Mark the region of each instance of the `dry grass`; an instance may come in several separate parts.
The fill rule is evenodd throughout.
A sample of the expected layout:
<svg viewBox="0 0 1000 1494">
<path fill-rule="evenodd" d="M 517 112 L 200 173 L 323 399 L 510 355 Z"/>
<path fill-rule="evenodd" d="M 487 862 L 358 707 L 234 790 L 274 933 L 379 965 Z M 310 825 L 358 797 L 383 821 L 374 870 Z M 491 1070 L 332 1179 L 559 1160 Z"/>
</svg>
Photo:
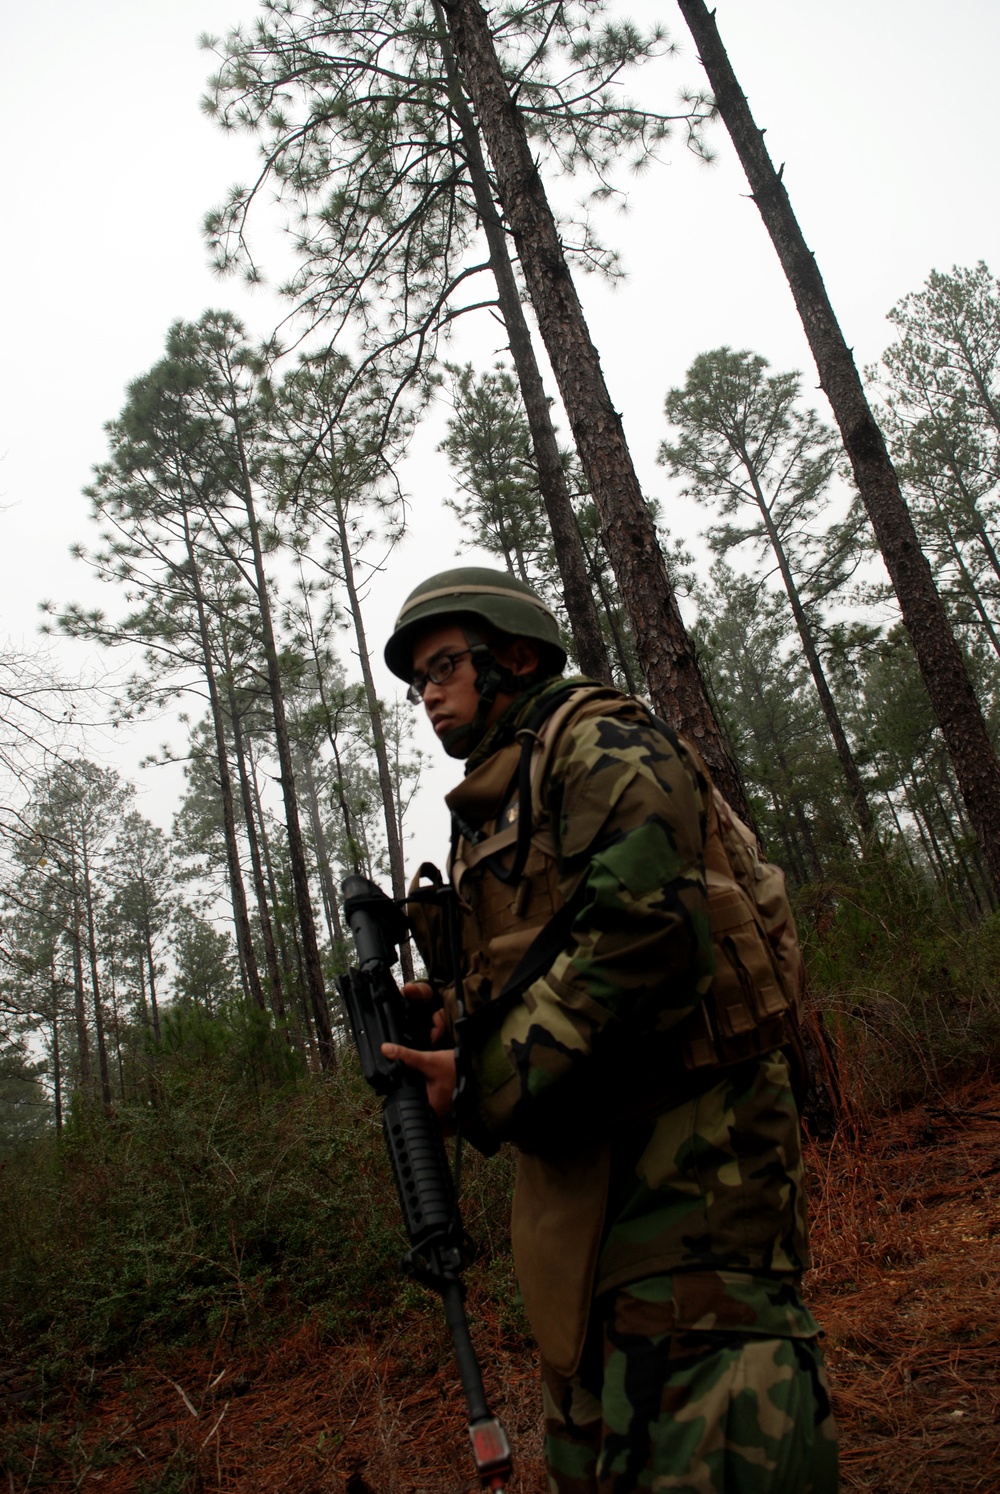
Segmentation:
<svg viewBox="0 0 1000 1494">
<path fill-rule="evenodd" d="M 1000 1087 L 984 1084 L 949 1094 L 947 1103 L 845 1130 L 832 1144 L 809 1148 L 815 1267 L 809 1278 L 810 1299 L 826 1331 L 825 1348 L 841 1434 L 843 1487 L 887 1494 L 998 1493 L 1000 1479 Z"/>
<path fill-rule="evenodd" d="M 462 1405 L 444 1329 L 431 1303 L 387 1339 L 329 1346 L 309 1326 L 258 1357 L 189 1354 L 109 1372 L 79 1386 L 73 1399 L 34 1416 L 35 1473 L 9 1474 L 10 1492 L 100 1490 L 107 1494 L 186 1494 L 190 1491 L 238 1491 L 242 1494 L 443 1494 L 461 1494 L 476 1488 Z M 535 1366 L 523 1343 L 505 1345 L 487 1323 L 477 1324 L 477 1342 L 491 1347 L 485 1371 L 487 1393 L 511 1439 L 518 1467 L 511 1494 L 531 1494 L 544 1487 L 538 1450 Z M 20 1439 L 21 1460 L 31 1460 L 30 1436 Z M 73 1425 L 84 1428 L 81 1436 L 68 1435 Z"/>
<path fill-rule="evenodd" d="M 997 1311 L 1000 1276 L 1000 1085 L 985 1084 L 949 1095 L 947 1105 L 846 1127 L 833 1142 L 809 1147 L 815 1263 L 808 1285 L 810 1300 L 822 1322 L 841 1433 L 844 1488 L 887 1494 L 1000 1494 L 1000 1334 Z M 17 1373 L 0 1371 L 0 1402 L 5 1398 L 19 1458 L 6 1475 L 10 1494 L 85 1490 L 110 1494 L 222 1494 L 464 1494 L 475 1486 L 446 1336 L 431 1305 L 382 1340 L 329 1347 L 310 1325 L 266 1353 L 237 1356 L 223 1349 L 130 1366 L 93 1377 L 60 1404 L 42 1405 Z M 540 1432 L 532 1355 L 509 1328 L 473 1299 L 477 1339 L 487 1366 L 488 1392 L 514 1443 L 518 1469 L 511 1494 L 541 1494 L 544 1484 L 539 1456 Z"/>
</svg>

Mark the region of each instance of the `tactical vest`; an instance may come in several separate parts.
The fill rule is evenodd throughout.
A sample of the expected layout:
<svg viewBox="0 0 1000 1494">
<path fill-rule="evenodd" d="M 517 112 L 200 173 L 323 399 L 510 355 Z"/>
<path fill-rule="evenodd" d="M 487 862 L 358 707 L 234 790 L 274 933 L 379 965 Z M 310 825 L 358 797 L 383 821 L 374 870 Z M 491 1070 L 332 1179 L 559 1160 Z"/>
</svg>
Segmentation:
<svg viewBox="0 0 1000 1494">
<path fill-rule="evenodd" d="M 488 1003 L 516 999 L 518 992 L 549 967 L 560 939 L 567 943 L 575 895 L 588 870 L 585 854 L 577 883 L 561 881 L 546 799 L 551 760 L 564 731 L 589 717 L 611 715 L 663 730 L 643 704 L 605 687 L 578 687 L 557 698 L 550 714 L 471 772 L 447 797 L 456 824 L 467 829 L 455 839 L 449 868 L 458 907 L 459 943 L 451 963 L 461 963 L 463 1008 L 472 1015 Z M 794 1042 L 795 1019 L 802 988 L 802 964 L 781 872 L 760 859 L 753 836 L 715 790 L 705 798 L 708 903 L 717 967 L 709 994 L 691 1016 L 661 1036 L 637 1034 L 622 1076 L 622 1090 L 609 1110 L 616 1131 L 712 1086 L 715 1071 Z M 611 1135 L 600 1135 L 519 1154 L 511 1223 L 515 1267 L 529 1320 L 544 1357 L 559 1373 L 571 1375 L 579 1363 L 598 1271 L 614 1146 Z M 414 933 L 453 1020 L 457 1017 L 455 989 L 447 984 L 439 911 L 426 901 L 407 906 Z M 710 783 L 697 754 L 685 744 L 685 749 Z"/>
<path fill-rule="evenodd" d="M 458 823 L 484 825 L 483 838 L 457 837 L 449 869 L 461 912 L 464 1006 L 470 1012 L 500 994 L 532 946 L 575 891 L 574 885 L 561 885 L 545 792 L 552 757 L 564 731 L 590 717 L 614 715 L 664 729 L 640 702 L 608 688 L 583 686 L 570 692 L 533 733 L 524 733 L 474 770 L 445 799 Z M 678 1084 L 678 1064 L 689 1076 L 728 1067 L 794 1042 L 803 988 L 803 965 L 781 870 L 760 858 L 755 838 L 715 788 L 706 807 L 705 860 L 709 915 L 715 954 L 715 974 L 707 997 L 669 1036 L 670 1063 L 657 1054 L 656 1067 L 665 1088 Z M 685 743 L 698 768 L 711 780 L 698 754 Z M 452 991 L 445 995 L 454 1016 Z"/>
</svg>

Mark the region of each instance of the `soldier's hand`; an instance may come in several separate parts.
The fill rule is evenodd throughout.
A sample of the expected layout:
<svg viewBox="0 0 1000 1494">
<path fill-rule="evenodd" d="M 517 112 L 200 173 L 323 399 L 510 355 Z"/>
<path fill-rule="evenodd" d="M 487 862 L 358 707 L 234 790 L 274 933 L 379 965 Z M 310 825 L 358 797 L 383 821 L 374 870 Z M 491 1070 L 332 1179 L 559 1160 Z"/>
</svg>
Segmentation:
<svg viewBox="0 0 1000 1494">
<path fill-rule="evenodd" d="M 403 996 L 410 1000 L 425 1003 L 438 999 L 430 983 L 422 981 L 404 983 L 400 988 Z M 436 1046 L 447 1033 L 447 1015 L 442 1007 L 432 1014 L 430 1029 L 430 1046 Z"/>
<path fill-rule="evenodd" d="M 402 994 L 408 999 L 423 1002 L 428 1002 L 435 999 L 435 993 L 430 983 L 425 981 L 412 981 L 402 985 L 400 989 Z"/>
<path fill-rule="evenodd" d="M 399 1061 L 423 1075 L 426 1084 L 428 1101 L 436 1116 L 444 1122 L 450 1115 L 456 1082 L 455 1052 L 453 1048 L 430 1051 L 416 1050 L 385 1042 L 380 1049 L 386 1058 Z"/>
</svg>

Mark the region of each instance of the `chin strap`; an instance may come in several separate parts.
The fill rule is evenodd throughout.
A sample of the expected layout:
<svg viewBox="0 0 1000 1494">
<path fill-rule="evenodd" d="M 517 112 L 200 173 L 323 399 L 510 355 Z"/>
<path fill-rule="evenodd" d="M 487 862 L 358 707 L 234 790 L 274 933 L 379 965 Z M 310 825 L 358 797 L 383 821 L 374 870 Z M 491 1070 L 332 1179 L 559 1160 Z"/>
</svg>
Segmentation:
<svg viewBox="0 0 1000 1494">
<path fill-rule="evenodd" d="M 516 675 L 497 660 L 481 637 L 474 632 L 463 630 L 464 637 L 471 651 L 472 662 L 476 672 L 476 688 L 479 694 L 479 701 L 472 721 L 445 733 L 441 742 L 449 756 L 465 759 L 481 742 L 488 728 L 490 713 L 500 691 L 516 695 L 530 688 L 538 678 L 538 670 L 525 675 Z"/>
</svg>

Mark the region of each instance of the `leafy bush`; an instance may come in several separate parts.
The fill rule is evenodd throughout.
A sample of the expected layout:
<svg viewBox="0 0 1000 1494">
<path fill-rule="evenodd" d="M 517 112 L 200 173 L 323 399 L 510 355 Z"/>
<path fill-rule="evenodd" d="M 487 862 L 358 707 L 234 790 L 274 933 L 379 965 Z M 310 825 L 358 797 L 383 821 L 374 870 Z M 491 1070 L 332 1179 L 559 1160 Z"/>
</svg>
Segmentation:
<svg viewBox="0 0 1000 1494">
<path fill-rule="evenodd" d="M 114 1357 L 155 1344 L 211 1340 L 255 1340 L 310 1312 L 335 1337 L 383 1326 L 404 1308 L 415 1290 L 397 1270 L 405 1243 L 376 1101 L 347 1055 L 337 1074 L 261 1083 L 261 1065 L 247 1066 L 207 1018 L 167 1037 L 148 1102 L 123 1107 L 108 1117 L 97 1106 L 78 1106 L 58 1143 L 52 1138 L 1 1162 L 6 1203 L 0 1222 L 0 1315 L 8 1342 L 41 1357 L 53 1368 Z M 507 1197 L 492 1207 L 494 1252 L 506 1250 Z M 507 1186 L 504 1169 L 486 1171 L 475 1182 L 474 1212 L 483 1211 L 482 1189 Z"/>
<path fill-rule="evenodd" d="M 1000 913 L 972 924 L 966 912 L 900 858 L 874 856 L 839 879 L 801 889 L 796 897 L 812 993 L 841 1049 L 841 1078 L 862 1104 L 883 1108 L 922 1099 L 1000 1062 Z"/>
</svg>

